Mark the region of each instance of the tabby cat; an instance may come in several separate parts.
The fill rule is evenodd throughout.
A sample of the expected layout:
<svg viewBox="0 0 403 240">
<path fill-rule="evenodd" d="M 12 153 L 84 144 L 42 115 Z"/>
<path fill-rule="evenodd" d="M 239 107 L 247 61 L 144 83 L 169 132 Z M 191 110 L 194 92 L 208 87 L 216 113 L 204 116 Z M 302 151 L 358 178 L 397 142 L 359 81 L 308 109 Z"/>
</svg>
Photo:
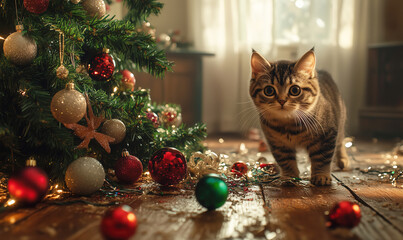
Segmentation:
<svg viewBox="0 0 403 240">
<path fill-rule="evenodd" d="M 327 72 L 315 70 L 316 60 L 313 48 L 295 62 L 283 61 L 269 62 L 259 54 L 253 50 L 251 59 L 252 75 L 250 82 L 250 95 L 259 112 L 261 126 L 268 142 L 272 153 L 281 170 L 282 177 L 291 178 L 299 177 L 299 172 L 296 160 L 296 149 L 306 148 L 311 161 L 311 183 L 317 185 L 331 185 L 331 162 L 334 157 L 338 167 L 342 169 L 347 167 L 348 159 L 346 151 L 342 142 L 344 137 L 344 125 L 346 117 L 346 110 L 340 94 L 335 83 Z"/>
</svg>

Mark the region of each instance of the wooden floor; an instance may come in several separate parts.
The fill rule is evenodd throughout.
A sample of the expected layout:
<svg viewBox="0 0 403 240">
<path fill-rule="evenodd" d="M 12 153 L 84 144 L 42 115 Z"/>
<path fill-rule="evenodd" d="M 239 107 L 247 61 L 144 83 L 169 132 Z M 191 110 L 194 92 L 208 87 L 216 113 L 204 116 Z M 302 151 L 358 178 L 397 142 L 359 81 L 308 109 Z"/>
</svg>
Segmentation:
<svg viewBox="0 0 403 240">
<path fill-rule="evenodd" d="M 360 171 L 370 166 L 375 168 L 381 165 L 388 167 L 395 161 L 397 165 L 403 166 L 403 157 L 391 153 L 397 141 L 356 141 L 349 150 L 352 160 L 352 170 L 343 172 L 333 172 L 333 184 L 328 187 L 317 187 L 310 184 L 306 177 L 309 172 L 307 160 L 303 155 L 299 155 L 302 180 L 294 184 L 287 184 L 281 181 L 274 181 L 270 183 L 259 183 L 255 181 L 229 181 L 230 194 L 226 204 L 215 211 L 207 211 L 198 204 L 194 196 L 194 183 L 186 181 L 177 187 L 164 188 L 146 179 L 131 188 L 135 192 L 122 194 L 118 196 L 107 196 L 103 193 L 96 194 L 90 198 L 69 197 L 58 200 L 46 199 L 34 208 L 19 208 L 0 213 L 0 240 L 17 239 L 25 240 L 48 239 L 89 240 L 102 238 L 99 228 L 101 219 L 111 203 L 131 205 L 138 219 L 138 230 L 132 239 L 162 240 L 177 239 L 203 240 L 208 239 L 368 239 L 394 240 L 403 239 L 403 181 L 398 182 L 396 188 L 387 180 L 381 181 L 377 175 L 371 175 Z M 228 161 L 244 160 L 253 163 L 263 156 L 269 161 L 273 160 L 269 153 L 258 153 L 258 142 L 223 137 L 219 142 L 219 137 L 210 137 L 206 143 L 210 149 L 219 154 L 226 154 Z M 333 205 L 342 200 L 357 202 L 361 206 L 362 216 L 361 223 L 353 229 L 327 228 L 325 214 Z"/>
</svg>

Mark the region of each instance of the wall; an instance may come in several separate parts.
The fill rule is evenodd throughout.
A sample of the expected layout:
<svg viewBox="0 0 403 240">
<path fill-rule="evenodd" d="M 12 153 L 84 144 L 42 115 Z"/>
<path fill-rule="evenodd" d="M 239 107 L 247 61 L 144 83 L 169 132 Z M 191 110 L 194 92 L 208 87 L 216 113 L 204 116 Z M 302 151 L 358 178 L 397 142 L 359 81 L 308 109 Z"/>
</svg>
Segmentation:
<svg viewBox="0 0 403 240">
<path fill-rule="evenodd" d="M 159 1 L 165 4 L 161 11 L 161 14 L 157 16 L 152 15 L 148 19 L 152 26 L 156 27 L 156 36 L 158 36 L 162 33 L 166 33 L 171 30 L 179 30 L 183 41 L 188 41 L 187 35 L 188 21 L 187 0 L 161 0 Z"/>
</svg>

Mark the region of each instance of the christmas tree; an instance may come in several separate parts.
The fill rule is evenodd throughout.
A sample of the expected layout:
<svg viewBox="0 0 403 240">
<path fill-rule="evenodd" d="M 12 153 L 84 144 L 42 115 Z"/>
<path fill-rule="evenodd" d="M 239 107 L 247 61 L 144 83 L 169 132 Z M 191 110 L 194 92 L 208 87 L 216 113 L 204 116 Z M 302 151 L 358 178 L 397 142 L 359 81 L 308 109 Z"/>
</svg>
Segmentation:
<svg viewBox="0 0 403 240">
<path fill-rule="evenodd" d="M 180 107 L 175 105 L 158 105 L 151 102 L 149 90 L 136 88 L 127 70 L 145 71 L 155 76 L 163 78 L 165 72 L 170 71 L 173 63 L 167 60 L 164 51 L 159 50 L 152 36 L 146 32 L 139 30 L 150 14 L 158 15 L 164 5 L 153 0 L 123 0 L 129 12 L 123 20 L 116 20 L 111 16 L 105 14 L 105 2 L 101 0 L 22 0 L 0 0 L 0 34 L 5 40 L 0 40 L 1 49 L 0 62 L 0 153 L 1 171 L 10 174 L 16 169 L 23 167 L 28 157 L 34 157 L 38 165 L 48 173 L 51 179 L 62 180 L 69 164 L 79 157 L 90 156 L 101 162 L 106 169 L 113 167 L 124 148 L 140 159 L 144 165 L 155 151 L 163 147 L 175 147 L 188 156 L 193 152 L 202 149 L 201 140 L 206 137 L 205 125 L 199 124 L 189 127 L 179 123 Z M 156 115 L 163 119 L 156 123 Z"/>
</svg>

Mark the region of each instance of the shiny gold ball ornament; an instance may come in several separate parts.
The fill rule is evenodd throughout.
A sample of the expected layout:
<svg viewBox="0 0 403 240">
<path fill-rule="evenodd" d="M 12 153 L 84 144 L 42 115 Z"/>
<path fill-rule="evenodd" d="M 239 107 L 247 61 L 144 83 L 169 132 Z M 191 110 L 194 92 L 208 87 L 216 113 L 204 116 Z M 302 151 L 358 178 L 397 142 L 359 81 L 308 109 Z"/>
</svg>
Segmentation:
<svg viewBox="0 0 403 240">
<path fill-rule="evenodd" d="M 3 45 L 3 49 L 5 57 L 11 62 L 17 65 L 25 65 L 29 64 L 33 61 L 37 54 L 37 45 L 35 41 L 30 37 L 22 34 L 23 26 L 21 25 L 17 25 L 16 28 L 17 31 L 8 36 L 5 40 Z"/>
<path fill-rule="evenodd" d="M 105 121 L 102 127 L 102 132 L 107 135 L 114 138 L 116 139 L 110 144 L 117 144 L 121 142 L 122 142 L 126 135 L 126 127 L 124 123 L 121 120 L 117 119 L 113 119 Z"/>
<path fill-rule="evenodd" d="M 56 76 L 60 79 L 67 79 L 69 72 L 67 68 L 63 65 L 60 65 L 56 70 Z"/>
<path fill-rule="evenodd" d="M 83 10 L 84 9 L 87 13 L 87 14 L 93 17 L 98 16 L 96 17 L 100 18 L 105 15 L 106 11 L 106 6 L 104 1 L 102 0 L 84 0 L 82 3 Z"/>
<path fill-rule="evenodd" d="M 55 119 L 62 123 L 69 124 L 76 123 L 83 118 L 86 112 L 86 108 L 87 106 L 85 98 L 81 93 L 74 89 L 74 83 L 67 83 L 66 88 L 56 93 L 52 99 L 51 104 L 51 112 Z"/>
</svg>

